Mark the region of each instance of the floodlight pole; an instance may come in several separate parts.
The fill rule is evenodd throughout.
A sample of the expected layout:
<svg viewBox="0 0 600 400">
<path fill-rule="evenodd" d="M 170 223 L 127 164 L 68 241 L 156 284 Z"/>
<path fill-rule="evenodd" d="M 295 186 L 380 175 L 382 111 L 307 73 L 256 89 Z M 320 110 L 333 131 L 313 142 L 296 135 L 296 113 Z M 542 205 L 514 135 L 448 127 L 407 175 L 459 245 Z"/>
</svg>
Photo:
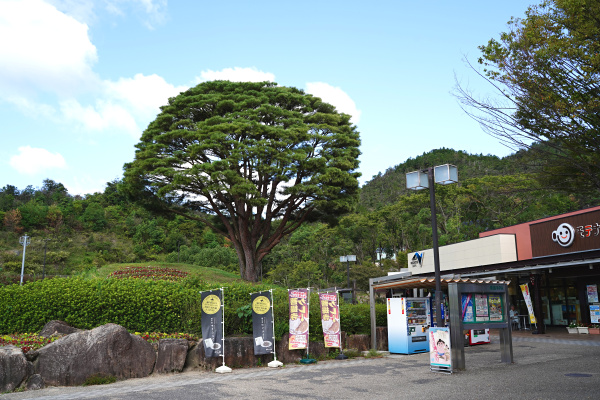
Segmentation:
<svg viewBox="0 0 600 400">
<path fill-rule="evenodd" d="M 350 288 L 350 280 L 349 263 L 349 257 L 346 256 L 347 270 L 347 287 Z"/>
<path fill-rule="evenodd" d="M 47 238 L 45 239 L 44 240 L 44 251 L 43 268 L 43 279 L 45 279 L 45 272 L 46 258 L 47 242 L 51 239 Z"/>
<path fill-rule="evenodd" d="M 20 285 L 24 284 L 23 283 L 24 269 L 25 258 L 26 252 L 26 248 L 30 243 L 31 239 L 29 236 L 25 235 L 20 238 L 20 244 L 23 244 L 23 250 L 22 265 L 20 281 Z"/>
<path fill-rule="evenodd" d="M 441 306 L 442 301 L 441 282 L 440 262 L 439 257 L 439 245 L 438 240 L 435 195 L 434 168 L 430 166 L 427 171 L 428 173 L 428 177 L 430 200 L 431 220 L 434 258 L 435 286 L 436 323 L 437 327 L 443 327 L 442 313 Z"/>
<path fill-rule="evenodd" d="M 441 276 L 440 271 L 439 248 L 437 226 L 437 219 L 435 197 L 435 191 L 436 175 L 440 174 L 436 182 L 442 184 L 458 183 L 458 173 L 455 165 L 446 164 L 412 172 L 406 174 L 406 184 L 407 188 L 416 190 L 429 188 L 430 198 L 430 206 L 434 260 L 435 284 L 435 301 L 436 311 L 435 322 L 438 327 L 443 327 L 442 308 Z M 427 181 L 425 181 L 425 173 L 427 173 Z"/>
</svg>

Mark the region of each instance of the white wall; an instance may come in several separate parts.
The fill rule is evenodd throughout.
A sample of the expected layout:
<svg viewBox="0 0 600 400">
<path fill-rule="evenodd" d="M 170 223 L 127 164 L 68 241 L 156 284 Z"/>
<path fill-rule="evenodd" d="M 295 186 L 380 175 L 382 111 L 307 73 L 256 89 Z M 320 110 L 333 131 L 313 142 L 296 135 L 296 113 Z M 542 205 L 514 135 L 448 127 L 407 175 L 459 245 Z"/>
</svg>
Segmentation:
<svg viewBox="0 0 600 400">
<path fill-rule="evenodd" d="M 440 265 L 440 271 L 450 271 L 452 270 L 513 261 L 517 260 L 516 240 L 514 235 L 510 234 L 499 234 L 454 244 L 439 247 Z M 413 262 L 414 252 L 408 254 L 408 269 L 413 275 L 418 274 L 434 274 L 434 268 L 433 249 L 428 249 L 418 253 L 423 253 L 422 266 L 417 262 Z"/>
</svg>

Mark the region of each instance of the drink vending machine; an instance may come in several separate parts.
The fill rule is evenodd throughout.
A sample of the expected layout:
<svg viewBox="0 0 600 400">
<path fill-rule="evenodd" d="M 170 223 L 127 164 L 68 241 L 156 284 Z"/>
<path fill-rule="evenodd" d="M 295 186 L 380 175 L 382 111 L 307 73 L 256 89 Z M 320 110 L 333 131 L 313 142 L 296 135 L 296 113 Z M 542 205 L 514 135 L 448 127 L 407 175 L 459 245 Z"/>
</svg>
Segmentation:
<svg viewBox="0 0 600 400">
<path fill-rule="evenodd" d="M 429 343 L 427 335 L 429 326 L 430 316 L 430 298 L 387 298 L 388 344 L 390 353 L 410 354 L 428 352 L 429 350 Z"/>
</svg>

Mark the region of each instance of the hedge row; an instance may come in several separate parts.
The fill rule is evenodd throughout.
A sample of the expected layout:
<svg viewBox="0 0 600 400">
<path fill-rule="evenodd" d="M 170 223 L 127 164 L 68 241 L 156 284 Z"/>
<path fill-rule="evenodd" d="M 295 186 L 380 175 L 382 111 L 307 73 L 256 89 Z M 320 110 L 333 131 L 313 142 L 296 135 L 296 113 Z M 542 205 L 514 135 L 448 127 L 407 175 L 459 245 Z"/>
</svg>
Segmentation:
<svg viewBox="0 0 600 400">
<path fill-rule="evenodd" d="M 0 334 L 37 332 L 50 320 L 62 320 L 77 328 L 88 329 L 108 323 L 120 324 L 131 331 L 148 332 L 183 332 L 195 334 L 201 334 L 200 315 L 200 291 L 214 289 L 198 278 L 189 278 L 176 282 L 129 279 L 104 279 L 57 278 L 25 284 L 0 287 Z M 240 283 L 230 283 L 225 289 L 225 321 L 226 335 L 252 334 L 251 320 L 250 293 L 269 289 L 269 286 Z M 354 334 L 370 332 L 370 317 L 368 304 L 351 305 L 343 303 L 340 308 L 342 330 Z M 276 287 L 273 291 L 274 300 L 275 334 L 280 338 L 288 329 L 288 311 L 287 290 Z M 313 292 L 310 303 L 310 333 L 312 338 L 320 338 L 322 334 L 320 323 L 320 313 L 317 294 Z M 386 325 L 385 304 L 377 304 L 377 326 Z"/>
</svg>

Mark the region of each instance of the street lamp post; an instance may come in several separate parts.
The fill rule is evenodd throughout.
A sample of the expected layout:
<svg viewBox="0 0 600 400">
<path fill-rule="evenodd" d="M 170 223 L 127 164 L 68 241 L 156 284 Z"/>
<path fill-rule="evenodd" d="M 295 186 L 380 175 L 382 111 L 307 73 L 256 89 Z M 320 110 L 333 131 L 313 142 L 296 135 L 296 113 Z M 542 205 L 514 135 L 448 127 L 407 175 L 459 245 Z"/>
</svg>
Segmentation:
<svg viewBox="0 0 600 400">
<path fill-rule="evenodd" d="M 47 238 L 42 240 L 44 241 L 44 250 L 43 267 L 43 279 L 45 279 L 45 270 L 46 260 L 47 242 L 52 239 Z"/>
<path fill-rule="evenodd" d="M 19 242 L 23 245 L 22 267 L 21 272 L 20 285 L 24 284 L 23 283 L 24 268 L 26 249 L 27 245 L 29 245 L 32 238 L 26 235 L 21 237 Z"/>
<path fill-rule="evenodd" d="M 356 260 L 356 255 L 347 255 L 345 256 L 340 256 L 340 262 L 346 262 L 347 264 L 347 288 L 350 288 L 350 281 L 349 262 L 351 261 L 355 262 Z"/>
<path fill-rule="evenodd" d="M 434 260 L 435 282 L 436 289 L 435 294 L 436 316 L 436 325 L 441 328 L 443 324 L 441 306 L 442 301 L 441 280 L 437 226 L 436 210 L 435 203 L 435 183 L 444 184 L 458 183 L 458 175 L 456 166 L 448 164 L 432 167 L 423 170 L 415 171 L 406 174 L 406 184 L 408 189 L 417 190 L 429 188 L 432 232 Z"/>
</svg>

